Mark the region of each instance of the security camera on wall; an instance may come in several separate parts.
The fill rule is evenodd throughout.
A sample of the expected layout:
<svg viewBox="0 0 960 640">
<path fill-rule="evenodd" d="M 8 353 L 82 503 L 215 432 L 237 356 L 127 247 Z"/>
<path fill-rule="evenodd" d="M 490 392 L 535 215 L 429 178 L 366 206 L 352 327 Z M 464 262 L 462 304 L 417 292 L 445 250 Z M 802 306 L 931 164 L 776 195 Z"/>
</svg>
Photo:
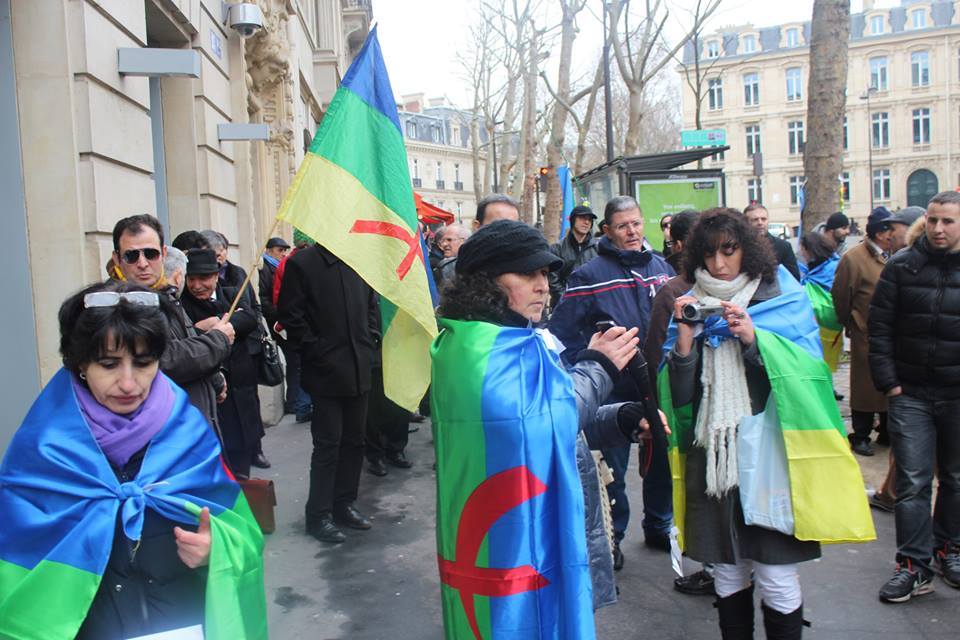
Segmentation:
<svg viewBox="0 0 960 640">
<path fill-rule="evenodd" d="M 228 26 L 239 34 L 242 39 L 250 38 L 263 28 L 263 15 L 259 5 L 252 3 L 237 3 L 224 5 L 225 18 L 225 22 Z"/>
</svg>

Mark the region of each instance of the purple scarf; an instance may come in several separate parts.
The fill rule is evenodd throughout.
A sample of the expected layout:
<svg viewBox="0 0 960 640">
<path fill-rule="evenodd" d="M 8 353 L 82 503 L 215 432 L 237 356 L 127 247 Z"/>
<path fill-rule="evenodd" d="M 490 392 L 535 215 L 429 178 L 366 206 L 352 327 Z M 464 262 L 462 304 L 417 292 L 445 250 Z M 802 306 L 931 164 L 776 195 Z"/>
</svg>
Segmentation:
<svg viewBox="0 0 960 640">
<path fill-rule="evenodd" d="M 123 468 L 133 455 L 143 448 L 165 424 L 171 413 L 175 397 L 170 380 L 158 371 L 146 399 L 136 411 L 128 415 L 115 414 L 96 400 L 87 387 L 73 376 L 71 378 L 73 389 L 82 413 L 97 443 L 110 462 L 117 468 Z"/>
</svg>

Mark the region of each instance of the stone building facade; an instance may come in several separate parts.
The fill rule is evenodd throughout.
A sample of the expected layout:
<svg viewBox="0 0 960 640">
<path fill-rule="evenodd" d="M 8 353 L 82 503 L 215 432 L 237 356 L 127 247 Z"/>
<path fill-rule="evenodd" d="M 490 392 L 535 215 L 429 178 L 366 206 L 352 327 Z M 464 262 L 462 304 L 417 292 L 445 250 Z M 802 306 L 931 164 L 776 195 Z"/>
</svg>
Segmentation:
<svg viewBox="0 0 960 640">
<path fill-rule="evenodd" d="M 182 230 L 213 228 L 228 236 L 232 260 L 248 269 L 273 223 L 277 209 L 341 76 L 364 41 L 372 20 L 370 0 L 252 0 L 263 13 L 263 28 L 246 40 L 226 23 L 222 0 L 0 0 L 0 129 L 4 190 L 8 212 L 0 224 L 0 231 L 8 244 L 13 284 L 2 326 L 9 337 L 0 367 L 3 379 L 10 382 L 0 414 L 0 450 L 44 382 L 59 369 L 57 311 L 63 299 L 86 284 L 104 277 L 104 266 L 112 251 L 111 229 L 120 217 L 146 212 L 160 217 L 170 239 Z M 200 70 L 196 77 L 121 74 L 118 67 L 120 49 L 174 49 Z M 267 124 L 268 140 L 222 140 L 219 125 L 239 123 Z"/>
<path fill-rule="evenodd" d="M 861 13 L 851 15 L 845 128 L 836 134 L 845 138 L 843 173 L 838 178 L 838 209 L 843 189 L 845 212 L 863 225 L 872 203 L 894 209 L 911 204 L 925 204 L 931 195 L 960 184 L 960 2 L 944 0 L 902 0 L 898 6 L 882 8 L 867 0 Z M 702 38 L 700 61 L 705 90 L 701 107 L 703 129 L 724 128 L 730 148 L 722 157 L 706 162 L 706 166 L 723 168 L 727 177 L 727 203 L 740 209 L 752 200 L 761 200 L 769 209 L 771 220 L 795 226 L 800 222 L 809 66 L 810 23 L 795 23 L 759 28 L 748 25 L 725 29 Z M 694 58 L 692 45 L 688 45 L 679 72 L 683 88 L 683 129 L 695 129 L 695 98 L 684 78 L 688 68 L 692 74 Z M 753 154 L 758 150 L 762 153 L 763 178 L 754 176 Z"/>
</svg>

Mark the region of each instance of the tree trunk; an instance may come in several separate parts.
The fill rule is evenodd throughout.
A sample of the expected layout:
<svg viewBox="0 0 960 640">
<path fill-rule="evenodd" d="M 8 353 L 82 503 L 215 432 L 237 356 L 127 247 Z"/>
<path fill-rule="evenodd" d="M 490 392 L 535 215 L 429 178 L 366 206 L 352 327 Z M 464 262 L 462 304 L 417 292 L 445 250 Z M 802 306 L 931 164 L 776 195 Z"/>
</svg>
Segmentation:
<svg viewBox="0 0 960 640">
<path fill-rule="evenodd" d="M 629 88 L 629 109 L 628 126 L 624 141 L 624 147 L 623 156 L 630 156 L 635 155 L 638 149 L 641 136 L 641 123 L 643 116 L 643 111 L 644 103 L 642 94 L 643 86 L 631 85 Z"/>
<path fill-rule="evenodd" d="M 839 175 L 842 170 L 842 136 L 846 97 L 845 93 L 848 68 L 849 0 L 815 0 L 811 27 L 810 68 L 808 83 L 807 139 L 804 154 L 804 168 L 806 180 L 804 210 L 801 215 L 803 231 L 808 231 L 838 209 L 839 191 Z"/>
</svg>

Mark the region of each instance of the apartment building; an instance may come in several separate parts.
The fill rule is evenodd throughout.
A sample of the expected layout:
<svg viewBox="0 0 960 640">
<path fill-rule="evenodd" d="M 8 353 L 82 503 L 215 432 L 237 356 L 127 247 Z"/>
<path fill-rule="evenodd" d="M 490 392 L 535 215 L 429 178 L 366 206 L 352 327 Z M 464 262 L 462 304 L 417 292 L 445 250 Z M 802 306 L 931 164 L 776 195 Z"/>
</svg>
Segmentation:
<svg viewBox="0 0 960 640">
<path fill-rule="evenodd" d="M 902 0 L 898 6 L 881 6 L 866 0 L 863 11 L 850 17 L 849 63 L 845 125 L 836 135 L 844 138 L 843 172 L 838 178 L 837 206 L 862 225 L 873 204 L 893 209 L 909 205 L 924 205 L 935 192 L 960 186 L 960 101 L 954 95 L 960 93 L 960 2 L 937 0 Z M 706 165 L 723 168 L 727 177 L 727 203 L 741 208 L 751 201 L 761 201 L 769 208 L 771 220 L 798 226 L 803 198 L 803 159 L 808 89 L 810 23 L 804 22 L 765 27 L 743 26 L 722 29 L 700 40 L 699 62 L 704 89 L 701 106 L 702 129 L 725 129 L 730 150 Z M 683 87 L 683 129 L 694 129 L 696 101 L 685 76 L 694 73 L 694 45 L 688 44 L 678 69 Z M 762 168 L 754 165 L 757 153 L 762 161 Z"/>
</svg>

